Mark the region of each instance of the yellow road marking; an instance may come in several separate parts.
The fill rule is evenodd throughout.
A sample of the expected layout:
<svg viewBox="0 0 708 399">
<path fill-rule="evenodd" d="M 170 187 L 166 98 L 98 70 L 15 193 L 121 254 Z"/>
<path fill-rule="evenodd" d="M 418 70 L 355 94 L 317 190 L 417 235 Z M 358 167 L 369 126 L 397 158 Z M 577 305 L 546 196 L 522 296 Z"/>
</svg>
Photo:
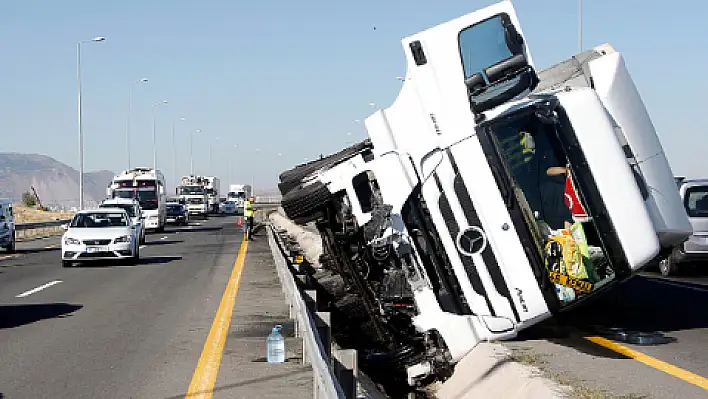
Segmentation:
<svg viewBox="0 0 708 399">
<path fill-rule="evenodd" d="M 201 354 L 185 398 L 212 398 L 213 390 L 218 372 L 229 327 L 245 261 L 248 242 L 244 239 L 242 243 L 229 280 Z"/>
<path fill-rule="evenodd" d="M 0 260 L 15 258 L 19 256 L 18 254 L 14 254 L 10 255 L 0 256 Z"/>
<path fill-rule="evenodd" d="M 646 365 L 671 375 L 687 382 L 708 390 L 708 378 L 706 378 L 642 353 L 604 338 L 595 336 L 585 337 L 584 338 L 594 343 L 618 353 L 638 361 Z"/>
<path fill-rule="evenodd" d="M 44 248 L 47 249 L 56 248 L 60 246 L 62 244 L 52 244 L 54 245 L 50 245 Z"/>
</svg>

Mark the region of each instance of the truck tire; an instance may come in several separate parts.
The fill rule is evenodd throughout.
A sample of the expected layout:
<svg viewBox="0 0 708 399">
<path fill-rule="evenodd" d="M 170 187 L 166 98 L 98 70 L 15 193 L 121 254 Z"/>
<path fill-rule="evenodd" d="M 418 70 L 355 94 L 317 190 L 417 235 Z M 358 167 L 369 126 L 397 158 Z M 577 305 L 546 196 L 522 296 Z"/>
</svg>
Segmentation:
<svg viewBox="0 0 708 399">
<path fill-rule="evenodd" d="M 300 185 L 301 181 L 302 180 L 289 180 L 284 182 L 278 183 L 278 188 L 280 192 L 283 197 L 285 195 L 292 190 Z"/>
<path fill-rule="evenodd" d="M 289 170 L 282 172 L 279 177 L 281 183 L 291 182 L 299 182 L 306 176 L 317 170 L 330 166 L 352 157 L 357 154 L 373 147 L 371 141 L 368 139 L 323 158 L 299 165 Z"/>
<path fill-rule="evenodd" d="M 12 236 L 11 241 L 5 248 L 8 254 L 9 253 L 15 253 L 16 251 L 16 238 L 14 232 L 13 232 Z"/>
<path fill-rule="evenodd" d="M 331 194 L 325 185 L 318 181 L 311 184 L 289 192 L 282 198 L 281 205 L 284 211 L 289 218 L 295 221 L 299 224 L 305 224 L 318 218 L 319 214 L 318 210 L 325 205 L 332 198 Z"/>
</svg>

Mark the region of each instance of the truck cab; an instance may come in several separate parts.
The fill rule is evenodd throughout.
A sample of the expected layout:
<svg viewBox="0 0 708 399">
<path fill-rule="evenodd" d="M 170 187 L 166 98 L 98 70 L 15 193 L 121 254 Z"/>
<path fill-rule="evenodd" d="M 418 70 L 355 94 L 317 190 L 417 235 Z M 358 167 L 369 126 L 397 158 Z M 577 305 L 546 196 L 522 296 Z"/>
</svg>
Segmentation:
<svg viewBox="0 0 708 399">
<path fill-rule="evenodd" d="M 16 246 L 16 242 L 15 219 L 12 201 L 9 199 L 0 199 L 0 247 L 4 248 L 7 252 L 11 253 L 15 252 Z"/>
</svg>

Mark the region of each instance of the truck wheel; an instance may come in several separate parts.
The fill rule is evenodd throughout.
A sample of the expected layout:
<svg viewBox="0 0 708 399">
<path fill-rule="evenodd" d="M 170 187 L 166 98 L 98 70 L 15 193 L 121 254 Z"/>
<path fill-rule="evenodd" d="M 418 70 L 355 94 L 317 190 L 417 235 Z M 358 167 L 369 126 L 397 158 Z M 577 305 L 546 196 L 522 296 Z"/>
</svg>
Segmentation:
<svg viewBox="0 0 708 399">
<path fill-rule="evenodd" d="M 659 261 L 659 270 L 663 276 L 674 276 L 678 274 L 678 264 L 675 260 L 672 254 Z"/>
<path fill-rule="evenodd" d="M 67 268 L 72 267 L 72 265 L 73 265 L 71 261 L 63 260 L 62 261 L 62 267 Z"/>
<path fill-rule="evenodd" d="M 289 218 L 296 221 L 300 224 L 308 223 L 309 221 L 316 220 L 319 216 L 317 211 L 331 199 L 331 194 L 325 185 L 318 181 L 307 186 L 291 191 L 282 198 L 281 205 L 284 211 Z"/>
<path fill-rule="evenodd" d="M 16 241 L 15 234 L 13 233 L 10 244 L 8 244 L 5 248 L 8 253 L 14 253 L 16 250 Z"/>
</svg>

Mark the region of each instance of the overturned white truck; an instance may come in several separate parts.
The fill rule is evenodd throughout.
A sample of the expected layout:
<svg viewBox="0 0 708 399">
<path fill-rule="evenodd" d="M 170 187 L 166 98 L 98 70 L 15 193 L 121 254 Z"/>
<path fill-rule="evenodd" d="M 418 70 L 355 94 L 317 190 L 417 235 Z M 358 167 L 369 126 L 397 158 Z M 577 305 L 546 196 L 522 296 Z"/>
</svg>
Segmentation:
<svg viewBox="0 0 708 399">
<path fill-rule="evenodd" d="M 282 174 L 283 209 L 300 224 L 316 220 L 332 270 L 345 288 L 338 305 L 366 312 L 369 318 L 364 332 L 372 335 L 372 362 L 403 371 L 410 385 L 422 384 L 433 378 L 446 379 L 455 364 L 480 341 L 514 338 L 517 332 L 601 293 L 690 237 L 692 229 L 677 192 L 673 176 L 654 127 L 620 54 L 605 44 L 537 73 L 511 2 L 504 1 L 403 39 L 408 68 L 403 87 L 394 104 L 373 114 L 365 121 L 370 141 Z"/>
</svg>

